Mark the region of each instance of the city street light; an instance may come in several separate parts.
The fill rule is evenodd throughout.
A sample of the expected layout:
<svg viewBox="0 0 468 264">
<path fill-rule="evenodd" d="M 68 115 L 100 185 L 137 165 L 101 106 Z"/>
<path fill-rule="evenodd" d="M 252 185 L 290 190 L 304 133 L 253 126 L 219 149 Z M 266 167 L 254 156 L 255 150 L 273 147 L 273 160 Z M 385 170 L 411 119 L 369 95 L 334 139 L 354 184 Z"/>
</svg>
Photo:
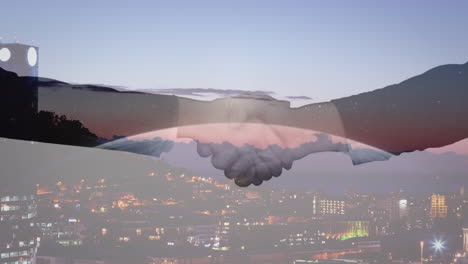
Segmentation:
<svg viewBox="0 0 468 264">
<path fill-rule="evenodd" d="M 432 247 L 436 252 L 440 252 L 445 249 L 445 242 L 439 239 L 437 239 L 432 242 Z"/>
<path fill-rule="evenodd" d="M 423 264 L 423 253 L 424 245 L 424 241 L 420 241 L 420 254 L 421 264 Z"/>
</svg>

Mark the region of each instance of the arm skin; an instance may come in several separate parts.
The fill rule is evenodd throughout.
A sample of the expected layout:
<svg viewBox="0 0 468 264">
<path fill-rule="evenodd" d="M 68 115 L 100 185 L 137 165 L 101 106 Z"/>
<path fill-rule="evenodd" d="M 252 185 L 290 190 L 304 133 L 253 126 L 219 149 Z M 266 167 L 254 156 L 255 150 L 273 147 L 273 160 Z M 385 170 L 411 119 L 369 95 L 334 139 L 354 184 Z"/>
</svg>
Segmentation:
<svg viewBox="0 0 468 264">
<path fill-rule="evenodd" d="M 224 123 L 232 124 L 255 123 L 314 130 L 348 138 L 395 154 L 447 145 L 468 137 L 468 63 L 461 65 L 446 65 L 435 68 L 423 74 L 392 86 L 366 93 L 322 103 L 313 104 L 297 108 L 290 108 L 288 103 L 280 101 L 238 98 L 221 99 L 210 102 L 203 102 L 170 96 L 139 93 L 98 90 L 94 87 L 85 86 L 49 87 L 39 89 L 39 109 L 64 114 L 70 118 L 79 120 L 94 133 L 109 138 L 113 135 L 128 136 L 177 126 L 182 136 L 184 126 L 205 124 Z M 24 78 L 1 73 L 0 80 L 2 88 L 7 79 L 11 85 L 22 85 Z M 242 126 L 232 126 L 232 132 L 225 135 L 227 142 L 232 135 L 242 133 Z M 7 136 L 14 138 L 15 134 Z M 192 138 L 197 139 L 196 133 Z"/>
<path fill-rule="evenodd" d="M 464 139 L 468 137 L 468 63 L 461 65 L 446 65 L 435 68 L 423 74 L 392 86 L 366 93 L 332 101 L 340 114 L 347 137 L 395 154 L 445 146 Z"/>
<path fill-rule="evenodd" d="M 232 122 L 241 122 L 260 123 L 314 130 L 323 132 L 350 139 L 396 154 L 448 145 L 468 137 L 468 63 L 460 65 L 446 65 L 435 68 L 401 83 L 370 92 L 327 102 L 308 105 L 298 108 L 290 108 L 287 104 L 276 101 L 267 101 L 247 99 L 225 99 L 208 103 L 199 102 L 181 101 L 179 125 Z"/>
</svg>

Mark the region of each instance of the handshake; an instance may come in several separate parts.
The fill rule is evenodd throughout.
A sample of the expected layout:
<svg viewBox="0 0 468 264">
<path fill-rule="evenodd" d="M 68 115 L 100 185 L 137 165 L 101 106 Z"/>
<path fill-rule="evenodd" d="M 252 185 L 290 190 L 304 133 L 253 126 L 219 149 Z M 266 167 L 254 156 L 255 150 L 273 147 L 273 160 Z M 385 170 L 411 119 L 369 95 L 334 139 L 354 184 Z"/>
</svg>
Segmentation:
<svg viewBox="0 0 468 264">
<path fill-rule="evenodd" d="M 211 162 L 214 167 L 223 171 L 226 177 L 233 180 L 238 186 L 245 187 L 252 184 L 259 185 L 264 181 L 280 176 L 283 169 L 289 170 L 295 161 L 312 153 L 328 151 L 341 152 L 348 152 L 349 148 L 344 139 L 331 136 L 325 133 L 302 129 L 288 125 L 307 121 L 302 119 L 299 111 L 292 111 L 287 103 L 279 101 L 238 98 L 228 98 L 207 103 L 193 102 L 186 104 L 180 103 L 179 122 L 183 124 L 195 123 L 200 125 L 179 126 L 177 136 L 181 138 L 190 138 L 197 142 L 197 152 L 202 157 L 211 157 Z M 334 118 L 335 127 L 339 127 L 340 120 L 337 112 Z M 318 123 L 320 119 L 314 120 L 308 115 L 309 121 Z"/>
<path fill-rule="evenodd" d="M 301 159 L 311 154 L 321 152 L 340 152 L 348 154 L 355 164 L 388 159 L 391 155 L 385 152 L 360 147 L 347 142 L 339 115 L 332 103 L 325 103 L 306 106 L 301 108 L 291 109 L 287 103 L 279 101 L 238 98 L 229 98 L 206 102 L 193 101 L 179 98 L 177 123 L 171 131 L 176 131 L 169 134 L 163 135 L 165 130 L 156 130 L 147 134 L 142 134 L 143 138 L 134 135 L 130 140 L 126 138 L 104 144 L 100 148 L 132 152 L 159 157 L 163 152 L 169 152 L 175 142 L 191 140 L 196 142 L 198 155 L 205 158 L 211 157 L 211 163 L 215 168 L 223 171 L 226 177 L 233 180 L 239 186 L 260 185 L 262 182 L 281 175 L 284 169 L 288 170 L 292 168 L 294 161 Z"/>
<path fill-rule="evenodd" d="M 211 162 L 214 167 L 218 169 L 223 170 L 226 177 L 233 180 L 239 187 L 246 187 L 252 184 L 258 186 L 264 181 L 270 180 L 273 176 L 277 177 L 281 175 L 283 169 L 290 170 L 294 161 L 302 158 L 312 153 L 325 151 L 348 152 L 348 145 L 340 142 L 333 143 L 328 135 L 322 134 L 316 134 L 317 140 L 305 143 L 295 148 L 283 148 L 276 144 L 267 147 L 263 149 L 255 147 L 252 145 L 245 145 L 237 147 L 228 142 L 219 143 L 203 143 L 197 142 L 197 152 L 202 157 L 211 157 Z"/>
</svg>

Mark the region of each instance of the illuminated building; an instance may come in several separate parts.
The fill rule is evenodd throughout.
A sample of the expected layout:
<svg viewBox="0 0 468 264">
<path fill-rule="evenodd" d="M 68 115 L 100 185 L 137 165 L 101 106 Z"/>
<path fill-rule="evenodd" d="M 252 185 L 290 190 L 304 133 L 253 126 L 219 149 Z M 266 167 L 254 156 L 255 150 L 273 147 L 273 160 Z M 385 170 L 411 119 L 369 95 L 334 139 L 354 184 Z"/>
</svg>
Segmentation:
<svg viewBox="0 0 468 264">
<path fill-rule="evenodd" d="M 463 249 L 464 253 L 468 253 L 468 228 L 463 228 Z"/>
<path fill-rule="evenodd" d="M 189 232 L 192 234 L 188 237 L 187 241 L 195 246 L 204 247 L 211 247 L 214 242 L 218 228 L 217 225 L 195 225 L 189 227 Z"/>
<path fill-rule="evenodd" d="M 447 211 L 446 198 L 444 195 L 434 194 L 433 194 L 430 199 L 431 202 L 429 216 L 432 218 L 445 218 L 447 215 Z"/>
<path fill-rule="evenodd" d="M 388 213 L 389 221 L 392 222 L 398 221 L 402 219 L 406 220 L 409 216 L 413 204 L 413 200 L 409 198 L 407 194 L 405 194 L 401 189 L 397 192 L 392 192 L 390 196 L 384 196 L 376 197 L 375 202 L 375 207 L 381 209 L 385 209 Z"/>
<path fill-rule="evenodd" d="M 4 263 L 11 264 L 15 263 L 28 264 L 35 263 L 36 254 L 40 239 L 37 231 L 34 225 L 33 221 L 37 214 L 37 206 L 35 196 L 28 193 L 16 192 L 15 193 L 0 191 L 0 263 Z"/>
<path fill-rule="evenodd" d="M 406 199 L 401 199 L 398 201 L 399 211 L 399 217 L 407 217 L 408 215 L 408 200 Z"/>
<path fill-rule="evenodd" d="M 322 199 L 319 201 L 319 205 L 320 215 L 325 216 L 341 216 L 345 215 L 345 207 L 346 207 L 344 199 Z"/>
<path fill-rule="evenodd" d="M 50 242 L 64 246 L 78 246 L 82 244 L 84 237 L 81 233 L 85 229 L 84 225 L 80 223 L 80 219 L 73 218 L 65 219 L 53 219 L 49 214 L 43 215 L 39 214 L 39 216 L 35 220 L 35 225 L 37 229 L 41 232 L 43 241 Z"/>
<path fill-rule="evenodd" d="M 317 215 L 319 199 L 317 195 L 313 195 L 312 206 L 313 213 L 312 211 L 312 213 L 314 216 Z"/>
<path fill-rule="evenodd" d="M 0 67 L 8 71 L 14 72 L 20 76 L 38 76 L 38 48 L 34 46 L 21 44 L 17 43 L 0 43 Z"/>
<path fill-rule="evenodd" d="M 231 225 L 231 217 L 227 215 L 225 215 L 220 218 L 215 234 L 214 241 L 212 248 L 212 249 L 217 250 L 228 250 L 230 247 L 230 243 L 229 243 L 233 225 Z"/>
<path fill-rule="evenodd" d="M 387 235 L 388 234 L 389 224 L 389 214 L 387 210 L 382 208 L 370 208 L 369 211 L 369 218 L 370 222 L 369 225 L 369 229 L 370 235 L 377 236 Z"/>
<path fill-rule="evenodd" d="M 297 247 L 302 249 L 307 248 L 321 248 L 329 244 L 336 245 L 343 244 L 339 240 L 346 240 L 352 238 L 365 237 L 369 237 L 369 222 L 365 221 L 345 221 L 325 219 L 323 220 L 317 220 L 311 223 L 290 223 L 287 225 L 259 225 L 241 226 L 237 227 L 230 239 L 231 245 L 231 249 L 236 249 L 244 247 L 250 250 L 272 248 L 292 248 Z"/>
<path fill-rule="evenodd" d="M 392 222 L 400 219 L 400 212 L 404 210 L 401 210 L 400 201 L 401 200 L 403 200 L 398 197 L 392 196 L 391 197 L 387 197 L 379 199 L 376 202 L 376 207 L 379 208 L 385 209 L 388 213 L 389 220 Z M 401 204 L 404 205 L 404 203 Z"/>
<path fill-rule="evenodd" d="M 369 236 L 369 221 L 327 221 L 322 223 L 321 224 L 321 230 L 327 239 L 337 239 L 344 240 L 352 238 L 361 237 L 365 237 Z"/>
</svg>

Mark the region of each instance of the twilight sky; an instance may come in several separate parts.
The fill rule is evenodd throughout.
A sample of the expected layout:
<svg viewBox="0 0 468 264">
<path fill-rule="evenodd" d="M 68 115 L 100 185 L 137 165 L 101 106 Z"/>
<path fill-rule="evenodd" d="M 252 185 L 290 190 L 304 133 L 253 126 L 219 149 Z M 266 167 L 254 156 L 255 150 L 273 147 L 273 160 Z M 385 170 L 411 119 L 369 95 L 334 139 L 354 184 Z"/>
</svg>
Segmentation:
<svg viewBox="0 0 468 264">
<path fill-rule="evenodd" d="M 70 82 L 122 85 L 133 89 L 146 88 L 206 88 L 256 90 L 271 90 L 283 95 L 307 95 L 317 101 L 326 100 L 371 90 L 402 81 L 438 65 L 452 63 L 465 63 L 468 59 L 468 37 L 466 33 L 468 1 L 299 1 L 250 0 L 224 1 L 90 1 L 59 1 L 47 0 L 35 1 L 11 0 L 1 2 L 0 37 L 6 42 L 14 42 L 16 37 L 21 43 L 31 43 L 32 39 L 40 48 L 40 75 Z"/>
</svg>

